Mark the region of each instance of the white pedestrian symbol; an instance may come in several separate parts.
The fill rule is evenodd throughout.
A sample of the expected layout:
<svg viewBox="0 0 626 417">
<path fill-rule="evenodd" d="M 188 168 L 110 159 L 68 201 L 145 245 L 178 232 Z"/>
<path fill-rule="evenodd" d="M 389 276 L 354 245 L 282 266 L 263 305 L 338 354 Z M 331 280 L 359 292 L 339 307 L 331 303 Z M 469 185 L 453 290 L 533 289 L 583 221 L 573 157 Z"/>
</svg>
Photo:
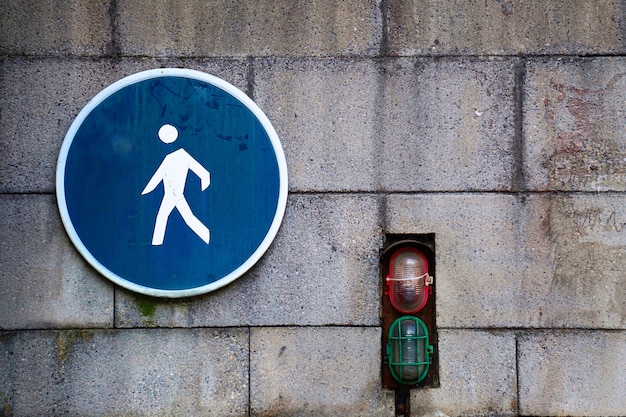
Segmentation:
<svg viewBox="0 0 626 417">
<path fill-rule="evenodd" d="M 164 196 L 157 214 L 152 241 L 152 245 L 162 245 L 169 216 L 176 207 L 185 222 L 207 245 L 210 239 L 210 231 L 192 212 L 184 196 L 185 187 L 188 171 L 192 171 L 200 178 L 202 192 L 210 185 L 210 173 L 188 153 L 181 148 L 166 156 L 140 195 L 151 193 L 161 181 L 164 186 Z M 167 144 L 174 142 L 178 137 L 178 131 L 173 125 L 165 124 L 158 130 L 158 135 L 161 141 Z"/>
</svg>

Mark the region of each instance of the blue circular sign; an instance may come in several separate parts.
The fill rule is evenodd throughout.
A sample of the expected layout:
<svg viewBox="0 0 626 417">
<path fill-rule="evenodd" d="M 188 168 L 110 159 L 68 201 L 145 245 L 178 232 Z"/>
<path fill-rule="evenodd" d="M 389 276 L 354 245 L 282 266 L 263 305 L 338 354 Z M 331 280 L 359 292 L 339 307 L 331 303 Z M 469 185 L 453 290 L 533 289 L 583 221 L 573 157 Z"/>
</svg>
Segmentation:
<svg viewBox="0 0 626 417">
<path fill-rule="evenodd" d="M 72 242 L 91 265 L 109 279 L 125 288 L 148 295 L 166 297 L 187 297 L 212 291 L 235 280 L 252 267 L 266 251 L 276 235 L 284 214 L 287 196 L 287 169 L 284 154 L 278 137 L 267 117 L 253 101 L 237 88 L 214 76 L 194 70 L 169 68 L 145 71 L 127 77 L 106 88 L 90 101 L 73 122 L 63 142 L 57 166 L 57 198 L 62 220 Z"/>
</svg>

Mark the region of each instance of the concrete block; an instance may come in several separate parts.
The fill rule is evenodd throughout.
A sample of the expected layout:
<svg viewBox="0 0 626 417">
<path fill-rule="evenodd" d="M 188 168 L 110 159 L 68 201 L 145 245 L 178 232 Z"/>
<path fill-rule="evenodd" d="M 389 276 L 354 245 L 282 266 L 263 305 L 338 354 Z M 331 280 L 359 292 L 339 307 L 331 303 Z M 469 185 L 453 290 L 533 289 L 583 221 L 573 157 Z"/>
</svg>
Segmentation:
<svg viewBox="0 0 626 417">
<path fill-rule="evenodd" d="M 244 0 L 141 1 L 119 0 L 117 4 L 119 32 L 121 49 L 125 55 L 174 56 L 284 56 L 373 55 L 379 52 L 382 29 L 382 17 L 378 0 L 358 3 L 329 0 L 317 2 L 300 1 L 296 2 L 265 0 L 252 3 Z"/>
<path fill-rule="evenodd" d="M 138 72 L 158 68 L 182 68 L 200 71 L 216 76 L 228 82 L 244 92 L 248 95 L 248 80 L 250 69 L 250 61 L 244 58 L 208 58 L 202 59 L 180 58 L 129 58 L 112 61 L 111 75 L 114 81 Z"/>
<path fill-rule="evenodd" d="M 568 2 L 566 7 L 561 3 L 536 1 L 492 0 L 477 2 L 449 2 L 438 0 L 390 0 L 388 4 L 388 52 L 393 55 L 499 54 L 602 54 L 623 52 L 623 30 L 624 20 L 621 1 L 617 0 L 577 0 Z"/>
<path fill-rule="evenodd" d="M 535 317 L 538 327 L 565 327 L 590 328 L 626 329 L 626 307 L 623 301 L 626 297 L 626 282 L 623 278 L 623 272 L 626 268 L 626 197 L 622 194 L 573 194 L 536 197 L 530 200 L 534 213 L 526 225 L 527 231 L 534 231 L 528 236 L 529 260 L 541 259 L 540 252 L 548 253 L 549 268 L 533 267 L 527 273 L 533 277 L 525 284 L 533 288 L 531 298 L 527 300 L 530 308 L 539 314 Z"/>
<path fill-rule="evenodd" d="M 399 59 L 385 62 L 383 80 L 384 96 L 377 109 L 382 115 L 379 138 L 382 156 L 381 182 L 383 190 L 400 191 L 434 190 L 439 191 L 474 190 L 508 190 L 512 188 L 516 149 L 514 127 L 514 61 L 488 60 L 429 60 Z"/>
<path fill-rule="evenodd" d="M 626 332 L 580 331 L 556 332 L 530 332 L 520 337 L 519 344 L 519 402 L 521 415 L 557 415 L 580 416 L 595 415 L 616 416 L 626 415 L 626 341 Z"/>
<path fill-rule="evenodd" d="M 212 329 L 135 330 L 117 331 L 109 330 L 0 332 L 0 376 L 3 382 L 0 391 L 5 414 L 13 416 L 58 415 L 108 416 L 112 415 L 155 416 L 183 415 L 188 416 L 246 416 L 248 409 L 248 331 L 244 329 L 216 330 Z"/>
<path fill-rule="evenodd" d="M 334 327 L 310 328 L 251 328 L 250 351 L 250 404 L 252 416 L 301 415 L 330 416 L 394 416 L 394 393 L 381 389 L 380 370 L 381 358 L 380 343 L 381 337 L 380 328 L 344 328 Z"/>
<path fill-rule="evenodd" d="M 517 414 L 516 343 L 514 334 L 510 332 L 490 332 L 467 330 L 441 330 L 439 332 L 439 346 L 435 354 L 439 355 L 439 363 L 440 387 L 436 388 L 412 390 L 410 395 L 411 403 L 411 416 L 513 416 Z"/>
<path fill-rule="evenodd" d="M 443 327 L 537 327 L 626 328 L 626 312 L 621 301 L 626 295 L 626 286 L 620 276 L 625 266 L 624 235 L 621 231 L 626 220 L 623 195 L 532 195 L 528 197 L 486 194 L 442 194 L 436 195 L 392 195 L 388 197 L 386 213 L 386 231 L 390 233 L 436 233 L 436 255 L 437 323 Z"/>
<path fill-rule="evenodd" d="M 288 199 L 286 214 L 278 234 L 268 251 L 254 268 L 227 287 L 203 296 L 182 300 L 168 301 L 137 296 L 120 290 L 116 297 L 116 327 L 157 326 L 174 327 L 197 326 L 238 326 L 245 325 L 262 326 L 285 325 L 360 325 L 371 326 L 379 324 L 380 283 L 378 253 L 382 243 L 379 220 L 379 199 L 371 195 L 305 195 L 291 194 Z"/>
<path fill-rule="evenodd" d="M 626 98 L 626 59 L 606 57 L 600 58 L 562 59 L 556 60 L 532 60 L 527 65 L 525 85 L 524 125 L 525 147 L 524 161 L 528 188 L 534 190 L 597 191 L 613 190 L 626 191 L 626 112 L 623 105 Z"/>
<path fill-rule="evenodd" d="M 316 60 L 289 61 L 285 60 L 258 61 L 255 70 L 255 100 L 266 112 L 272 121 L 283 144 L 288 162 L 290 189 L 296 191 L 302 190 L 329 191 L 361 190 L 370 191 L 378 188 L 377 170 L 379 158 L 379 139 L 376 129 L 376 115 L 380 108 L 378 72 L 374 61 Z"/>
<path fill-rule="evenodd" d="M 58 153 L 65 135 L 74 118 L 80 110 L 98 91 L 106 86 L 110 69 L 108 63 L 74 59 L 61 60 L 55 58 L 41 59 L 5 58 L 0 61 L 0 108 L 2 108 L 2 122 L 0 126 L 0 139 L 3 145 L 0 151 L 0 192 L 50 192 L 54 190 L 55 173 Z"/>
<path fill-rule="evenodd" d="M 0 280 L 3 289 L 0 293 L 0 329 L 110 327 L 113 323 L 113 286 L 95 273 L 83 260 L 71 244 L 62 227 L 54 197 L 50 195 L 0 195 Z"/>
<path fill-rule="evenodd" d="M 112 32 L 109 11 L 109 2 L 94 0 L 26 0 L 13 1 L 7 0 L 0 3 L 0 54 L 55 55 L 102 55 L 108 52 L 111 45 Z"/>
<path fill-rule="evenodd" d="M 221 77 L 244 91 L 247 85 L 247 69 L 245 61 L 224 59 L 208 60 L 180 60 L 130 59 L 115 61 L 101 61 L 44 59 L 0 58 L 0 107 L 2 111 L 2 122 L 0 126 L 0 138 L 4 146 L 0 150 L 0 192 L 52 192 L 54 188 L 58 153 L 64 138 L 71 124 L 80 111 L 96 94 L 109 85 L 125 76 L 144 70 L 162 67 L 185 67 L 211 73 Z"/>
</svg>

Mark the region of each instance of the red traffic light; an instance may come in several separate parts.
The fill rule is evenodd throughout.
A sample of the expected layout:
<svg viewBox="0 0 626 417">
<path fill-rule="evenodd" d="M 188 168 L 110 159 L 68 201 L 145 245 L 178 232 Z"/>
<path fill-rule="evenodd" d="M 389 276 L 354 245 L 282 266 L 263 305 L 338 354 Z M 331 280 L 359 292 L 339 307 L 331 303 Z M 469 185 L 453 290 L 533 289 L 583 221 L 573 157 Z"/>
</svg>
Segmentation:
<svg viewBox="0 0 626 417">
<path fill-rule="evenodd" d="M 428 262 L 426 257 L 423 252 L 416 248 L 412 247 L 402 247 L 394 252 L 390 259 L 389 266 L 389 274 L 386 279 L 386 285 L 385 294 L 389 296 L 392 305 L 397 311 L 408 314 L 416 313 L 424 307 L 432 290 L 430 286 L 434 280 L 428 273 Z"/>
</svg>

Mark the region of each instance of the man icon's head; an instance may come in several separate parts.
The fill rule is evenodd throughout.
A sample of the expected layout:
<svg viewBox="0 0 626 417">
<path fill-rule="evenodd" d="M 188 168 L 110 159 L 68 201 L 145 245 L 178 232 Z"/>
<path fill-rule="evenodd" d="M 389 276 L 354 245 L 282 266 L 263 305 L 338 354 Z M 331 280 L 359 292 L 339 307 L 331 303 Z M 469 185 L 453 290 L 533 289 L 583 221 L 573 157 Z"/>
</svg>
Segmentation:
<svg viewBox="0 0 626 417">
<path fill-rule="evenodd" d="M 165 124 L 159 129 L 158 134 L 158 135 L 161 141 L 167 144 L 174 142 L 177 139 L 178 135 L 178 130 L 173 126 L 169 124 Z"/>
</svg>

